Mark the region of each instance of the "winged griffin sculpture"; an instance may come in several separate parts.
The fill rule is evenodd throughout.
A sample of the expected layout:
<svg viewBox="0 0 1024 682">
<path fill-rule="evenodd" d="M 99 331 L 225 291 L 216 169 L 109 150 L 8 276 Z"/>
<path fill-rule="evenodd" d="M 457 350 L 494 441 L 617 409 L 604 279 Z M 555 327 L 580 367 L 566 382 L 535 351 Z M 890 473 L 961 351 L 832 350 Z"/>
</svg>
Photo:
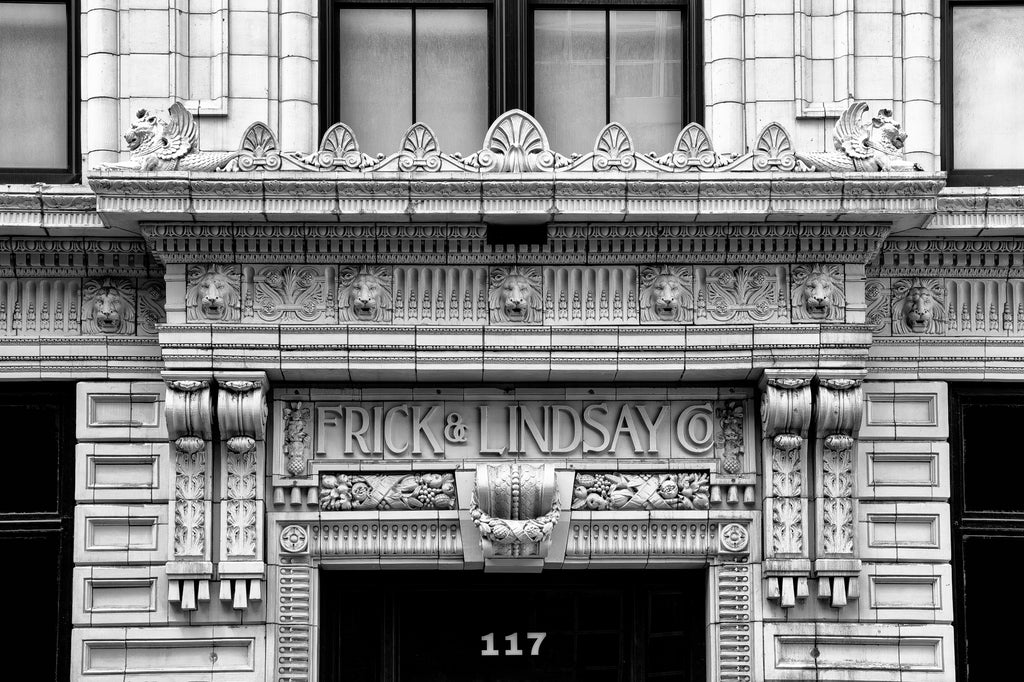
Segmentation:
<svg viewBox="0 0 1024 682">
<path fill-rule="evenodd" d="M 191 113 L 178 101 L 168 108 L 169 120 L 165 120 L 152 111 L 143 108 L 138 111 L 129 131 L 124 135 L 131 161 L 105 164 L 103 168 L 148 171 L 204 171 L 237 170 L 239 157 L 252 156 L 253 144 L 259 140 L 249 140 L 255 127 L 260 126 L 257 132 L 262 133 L 265 126 L 256 123 L 247 130 L 239 150 L 226 152 L 206 152 L 198 150 L 198 127 Z"/>
<path fill-rule="evenodd" d="M 882 109 L 869 122 L 861 122 L 868 109 L 868 103 L 856 102 L 851 105 L 838 120 L 833 131 L 833 142 L 837 152 L 795 152 L 796 157 L 811 171 L 858 172 L 903 172 L 923 170 L 920 165 L 904 160 L 904 142 L 906 134 L 892 117 L 892 110 Z"/>
</svg>

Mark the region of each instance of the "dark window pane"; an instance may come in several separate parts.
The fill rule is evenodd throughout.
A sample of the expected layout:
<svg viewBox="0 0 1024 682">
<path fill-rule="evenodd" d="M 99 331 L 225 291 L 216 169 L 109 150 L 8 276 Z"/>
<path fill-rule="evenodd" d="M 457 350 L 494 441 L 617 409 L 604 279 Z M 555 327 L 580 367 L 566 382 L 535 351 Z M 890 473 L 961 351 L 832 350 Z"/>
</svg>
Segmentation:
<svg viewBox="0 0 1024 682">
<path fill-rule="evenodd" d="M 59 548 L 59 534 L 55 532 L 27 537 L 15 537 L 0 535 L 0 554 L 5 560 L 0 562 L 0 584 L 17 587 L 6 591 L 4 608 L 6 613 L 17 618 L 17 626 L 5 628 L 4 636 L 0 638 L 0 658 L 3 662 L 3 679 L 21 682 L 52 682 L 58 678 L 56 653 L 59 648 L 59 607 L 58 594 L 60 565 Z M 27 562 L 31 564 L 31 570 L 25 570 Z"/>
<path fill-rule="evenodd" d="M 1024 537 L 987 538 L 971 537 L 964 541 L 963 571 L 966 621 L 965 625 L 966 635 L 969 682 L 987 682 L 991 680 L 1016 679 L 1016 675 L 1008 675 L 1007 652 L 1015 651 L 1020 645 L 1019 629 L 1010 625 L 1011 620 L 1024 611 L 1024 593 L 1009 586 L 1007 579 L 1007 567 L 1020 566 L 1024 559 Z"/>
<path fill-rule="evenodd" d="M 1024 90 L 1024 5 L 977 6 L 954 6 L 953 11 L 952 47 L 954 104 L 953 109 L 953 138 L 954 158 L 956 169 L 1024 169 L 1024 109 L 1021 105 L 1020 93 Z"/>
<path fill-rule="evenodd" d="M 1010 429 L 1016 424 L 1024 423 L 1024 404 L 966 404 L 963 409 L 963 476 L 964 506 L 967 511 L 1024 511 L 1024 497 L 1020 493 L 1019 481 L 1024 480 L 1024 457 L 1019 456 Z M 1000 472 L 998 476 L 991 475 L 995 468 Z"/>
<path fill-rule="evenodd" d="M 18 3 L 0 2 L 0 167 L 19 168 L 63 168 L 67 166 L 68 115 L 66 7 L 61 3 Z"/>
<path fill-rule="evenodd" d="M 0 476 L 0 513 L 35 512 L 57 512 L 58 508 L 61 474 L 58 461 L 60 448 L 59 415 L 57 407 L 44 404 L 34 405 L 0 404 L 0 430 L 5 434 L 2 455 L 8 461 L 19 461 L 25 464 L 24 471 L 31 471 L 32 481 L 45 482 L 40 485 L 29 485 L 25 478 L 11 474 Z"/>
</svg>

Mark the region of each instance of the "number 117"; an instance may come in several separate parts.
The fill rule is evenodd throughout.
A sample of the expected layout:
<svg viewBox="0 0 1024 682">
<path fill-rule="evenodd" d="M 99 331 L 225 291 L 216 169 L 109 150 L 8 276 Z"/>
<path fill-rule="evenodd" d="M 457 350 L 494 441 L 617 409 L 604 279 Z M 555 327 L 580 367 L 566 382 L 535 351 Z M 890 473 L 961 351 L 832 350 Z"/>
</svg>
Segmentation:
<svg viewBox="0 0 1024 682">
<path fill-rule="evenodd" d="M 513 633 L 504 637 L 508 643 L 508 647 L 504 653 L 506 656 L 521 656 L 524 652 L 519 648 L 518 633 Z M 540 649 L 542 643 L 546 637 L 547 632 L 529 632 L 525 634 L 528 640 L 533 640 L 533 645 L 529 654 L 531 656 L 538 656 Z M 502 653 L 495 648 L 494 633 L 489 633 L 481 638 L 485 645 L 481 653 L 482 656 L 497 656 Z"/>
</svg>

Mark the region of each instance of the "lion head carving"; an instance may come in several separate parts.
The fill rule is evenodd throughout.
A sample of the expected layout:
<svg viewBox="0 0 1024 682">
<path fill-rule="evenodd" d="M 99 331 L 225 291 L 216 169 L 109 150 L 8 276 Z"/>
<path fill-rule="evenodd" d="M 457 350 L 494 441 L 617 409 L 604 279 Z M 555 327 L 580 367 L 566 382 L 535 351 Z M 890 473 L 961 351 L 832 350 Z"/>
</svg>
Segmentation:
<svg viewBox="0 0 1024 682">
<path fill-rule="evenodd" d="M 816 264 L 812 266 L 794 266 L 793 279 L 794 319 L 818 320 L 838 319 L 845 305 L 844 276 L 841 266 L 832 264 Z"/>
<path fill-rule="evenodd" d="M 944 331 L 945 316 L 944 293 L 941 283 L 937 280 L 916 278 L 912 280 L 899 280 L 893 288 L 896 295 L 894 307 L 893 333 L 923 333 L 940 333 Z"/>
<path fill-rule="evenodd" d="M 689 273 L 680 268 L 675 268 L 668 266 L 657 267 L 653 266 L 644 266 L 640 272 L 640 282 L 641 286 L 640 299 L 641 303 L 640 316 L 642 322 L 685 322 L 690 318 L 692 299 L 692 289 Z"/>
<path fill-rule="evenodd" d="M 385 322 L 390 320 L 392 308 L 391 273 L 387 267 L 365 265 L 343 267 L 340 274 L 341 289 L 339 297 L 340 317 L 343 321 L 354 322 Z"/>
<path fill-rule="evenodd" d="M 240 313 L 239 275 L 236 265 L 209 265 L 189 267 L 186 296 L 187 320 L 192 321 L 238 321 Z"/>
<path fill-rule="evenodd" d="M 542 302 L 540 276 L 538 269 L 531 267 L 492 268 L 490 279 L 489 306 L 492 322 L 532 323 L 541 321 L 542 313 Z"/>
<path fill-rule="evenodd" d="M 83 287 L 82 332 L 86 334 L 106 334 L 129 335 L 134 333 L 135 310 L 134 289 L 131 280 L 122 278 L 87 279 Z"/>
</svg>

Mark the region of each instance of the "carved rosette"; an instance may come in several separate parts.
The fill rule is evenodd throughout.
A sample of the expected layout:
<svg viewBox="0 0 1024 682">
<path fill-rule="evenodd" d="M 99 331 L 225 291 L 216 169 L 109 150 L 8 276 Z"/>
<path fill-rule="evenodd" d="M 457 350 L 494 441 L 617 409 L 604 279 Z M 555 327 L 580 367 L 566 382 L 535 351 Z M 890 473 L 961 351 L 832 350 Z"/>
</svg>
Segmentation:
<svg viewBox="0 0 1024 682">
<path fill-rule="evenodd" d="M 173 529 L 167 573 L 169 584 L 169 601 L 179 604 L 183 610 L 196 610 L 199 601 L 209 600 L 209 583 L 212 573 L 210 538 L 210 481 L 208 463 L 208 446 L 212 436 L 212 402 L 210 377 L 167 371 L 164 375 L 166 386 L 165 418 L 174 453 L 174 498 L 171 504 Z"/>
<path fill-rule="evenodd" d="M 485 562 L 491 565 L 511 564 L 540 570 L 550 545 L 551 533 L 560 516 L 554 468 L 547 464 L 537 465 L 513 462 L 496 465 L 479 464 L 476 471 L 476 484 L 470 514 L 481 535 L 481 543 Z"/>
<path fill-rule="evenodd" d="M 770 491 L 765 503 L 765 571 L 768 598 L 777 599 L 784 608 L 794 606 L 797 598 L 807 597 L 810 565 L 806 534 L 808 510 L 807 487 L 805 479 L 807 431 L 811 420 L 811 376 L 782 372 L 769 373 L 763 387 L 761 412 L 764 439 L 764 469 L 770 476 Z"/>
<path fill-rule="evenodd" d="M 820 378 L 815 406 L 819 443 L 816 449 L 819 454 L 817 476 L 819 482 L 818 543 L 819 552 L 815 565 L 818 578 L 820 598 L 828 598 L 832 606 L 838 608 L 846 605 L 849 599 L 857 597 L 856 587 L 859 564 L 855 554 L 854 456 L 856 441 L 855 436 L 860 425 L 863 406 L 863 393 L 860 377 Z"/>
<path fill-rule="evenodd" d="M 267 414 L 266 395 L 267 382 L 265 375 L 248 373 L 220 373 L 216 375 L 218 383 L 217 414 L 220 436 L 223 441 L 221 467 L 221 545 L 219 557 L 220 597 L 222 601 L 231 601 L 234 609 L 247 609 L 249 601 L 262 599 L 261 584 L 264 577 L 264 562 L 262 542 L 263 488 L 260 475 Z"/>
</svg>

